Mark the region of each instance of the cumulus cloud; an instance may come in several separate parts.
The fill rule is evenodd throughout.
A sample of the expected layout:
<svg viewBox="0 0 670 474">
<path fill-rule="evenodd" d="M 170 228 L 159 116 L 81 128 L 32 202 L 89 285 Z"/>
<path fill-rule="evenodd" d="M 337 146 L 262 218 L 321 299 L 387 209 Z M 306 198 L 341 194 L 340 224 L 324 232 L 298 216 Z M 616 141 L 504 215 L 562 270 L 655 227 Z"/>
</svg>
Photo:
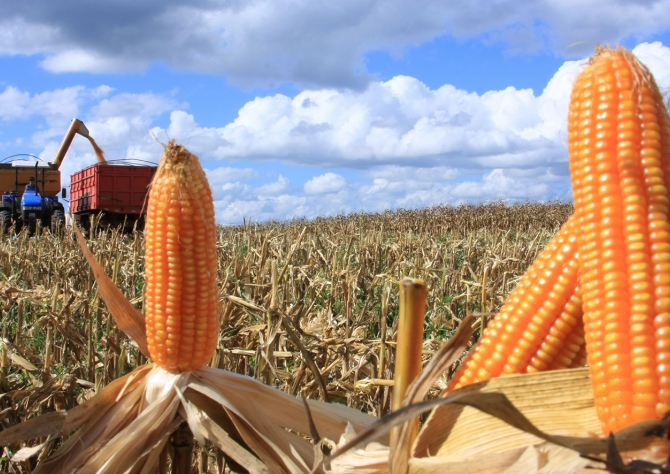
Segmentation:
<svg viewBox="0 0 670 474">
<path fill-rule="evenodd" d="M 26 91 L 22 91 L 13 86 L 7 86 L 4 91 L 0 92 L 0 116 L 3 120 L 26 119 L 34 115 L 41 115 L 49 122 L 57 121 L 69 116 L 75 116 L 79 111 L 79 105 L 87 100 L 105 95 L 110 89 L 106 86 L 93 89 L 87 89 L 81 86 L 75 86 L 48 91 L 36 94 L 31 94 Z"/>
<path fill-rule="evenodd" d="M 5 121 L 18 118 L 26 118 L 30 113 L 28 110 L 28 104 L 30 101 L 30 96 L 27 92 L 21 91 L 14 87 L 10 86 L 0 93 L 0 117 Z"/>
<path fill-rule="evenodd" d="M 338 192 L 342 190 L 347 186 L 347 182 L 345 178 L 335 173 L 329 172 L 315 177 L 311 179 L 304 184 L 304 190 L 306 194 L 324 194 Z"/>
<path fill-rule="evenodd" d="M 659 85 L 667 93 L 670 86 L 670 61 L 668 57 L 668 47 L 659 42 L 643 43 L 634 48 L 633 51 L 640 61 L 650 69 Z"/>
<path fill-rule="evenodd" d="M 391 179 L 397 179 L 402 176 L 402 179 L 423 181 L 452 180 L 458 177 L 459 173 L 458 169 L 445 167 L 429 167 L 399 166 L 392 165 L 390 166 L 383 166 L 377 167 L 366 173 L 370 178 Z"/>
<path fill-rule="evenodd" d="M 105 120 L 111 117 L 154 117 L 159 115 L 172 109 L 179 104 L 175 101 L 165 96 L 149 93 L 135 94 L 127 93 L 119 93 L 108 99 L 103 99 L 90 109 L 89 116 L 95 120 Z M 185 103 L 180 105 L 184 107 Z"/>
<path fill-rule="evenodd" d="M 291 98 L 281 94 L 257 98 L 244 105 L 234 121 L 220 128 L 199 128 L 192 115 L 182 111 L 173 112 L 168 130 L 174 136 L 188 136 L 191 147 L 220 159 L 278 159 L 301 165 L 340 166 L 363 169 L 371 166 L 411 164 L 418 167 L 534 167 L 548 162 L 565 162 L 565 148 L 562 143 L 569 92 L 569 81 L 579 69 L 571 63 L 558 73 L 568 72 L 558 87 L 551 84 L 539 98 L 530 90 L 507 89 L 478 95 L 447 85 L 433 91 L 415 78 L 400 75 L 386 82 L 373 82 L 365 91 L 307 90 Z M 307 101 L 312 105 L 308 109 L 301 105 Z"/>
<path fill-rule="evenodd" d="M 235 120 L 218 127 L 202 127 L 186 105 L 171 96 L 150 93 L 132 94 L 115 91 L 106 86 L 91 88 L 78 86 L 33 94 L 8 85 L 0 94 L 0 119 L 9 124 L 41 117 L 45 124 L 29 138 L 30 145 L 42 150 L 39 155 L 50 161 L 72 116 L 82 117 L 110 159 L 140 159 L 156 161 L 162 149 L 150 133 L 162 139 L 175 138 L 200 156 L 206 167 L 216 202 L 217 218 L 221 223 L 237 223 L 247 217 L 257 221 L 319 216 L 352 211 L 366 211 L 498 199 L 571 199 L 566 143 L 566 119 L 571 86 L 584 61 L 565 61 L 539 96 L 530 90 L 510 88 L 477 95 L 448 85 L 433 90 L 413 77 L 399 76 L 385 82 L 373 81 L 364 90 L 309 89 L 290 97 L 279 94 L 255 98 L 241 107 Z M 670 49 L 659 43 L 642 43 L 633 50 L 651 69 L 663 89 L 670 87 Z M 62 167 L 65 182 L 71 172 L 96 162 L 89 143 L 77 137 Z M 166 130 L 156 126 L 158 118 L 170 115 Z M 300 169 L 294 175 L 289 167 Z"/>
<path fill-rule="evenodd" d="M 262 198 L 249 198 L 245 199 L 243 195 L 230 201 L 220 200 L 215 202 L 215 208 L 218 222 L 236 224 L 240 223 L 245 219 L 249 221 L 262 222 L 272 220 L 289 220 L 295 218 L 303 218 L 312 214 L 311 208 L 307 204 L 307 200 L 305 197 L 286 194 L 268 199 Z"/>
<path fill-rule="evenodd" d="M 38 119 L 37 129 L 22 146 L 39 149 L 38 156 L 47 162 L 52 160 L 72 118 L 77 117 L 83 120 L 91 135 L 105 152 L 107 160 L 139 160 L 157 162 L 162 147 L 147 133 L 155 119 L 162 114 L 179 107 L 186 107 L 172 98 L 151 93 L 116 93 L 110 86 L 102 85 L 94 88 L 75 86 L 32 94 L 10 85 L 0 92 L 0 119 L 7 122 Z M 62 185 L 67 186 L 72 173 L 97 162 L 91 144 L 78 134 L 73 141 L 61 167 Z"/>
<path fill-rule="evenodd" d="M 177 136 L 188 136 L 191 146 L 219 159 L 278 159 L 300 165 L 340 166 L 362 169 L 372 166 L 407 165 L 424 168 L 436 167 L 459 168 L 532 168 L 540 166 L 566 166 L 566 120 L 570 91 L 573 80 L 584 64 L 584 60 L 564 62 L 538 97 L 529 89 L 508 88 L 479 95 L 447 85 L 432 90 L 414 77 L 397 76 L 386 82 L 373 82 L 363 91 L 323 89 L 302 91 L 293 98 L 280 94 L 256 98 L 243 106 L 234 121 L 220 128 L 200 128 L 193 116 L 183 111 L 172 112 L 169 131 Z M 644 43 L 633 50 L 648 58 L 647 62 L 662 88 L 670 86 L 670 48 L 657 43 Z"/>
<path fill-rule="evenodd" d="M 235 181 L 256 178 L 259 174 L 256 170 L 249 168 L 223 167 L 219 167 L 212 170 L 206 169 L 205 171 L 210 183 L 227 183 Z"/>
<path fill-rule="evenodd" d="M 586 60 L 564 62 L 538 97 L 532 91 L 509 88 L 477 95 L 446 85 L 433 91 L 414 78 L 398 77 L 386 82 L 373 83 L 364 91 L 313 90 L 303 92 L 292 98 L 280 95 L 258 98 L 246 104 L 235 121 L 221 128 L 205 130 L 209 139 L 216 136 L 222 143 L 211 156 L 219 158 L 278 159 L 297 165 L 358 169 L 360 179 L 349 181 L 334 172 L 321 172 L 303 183 L 304 196 L 294 191 L 286 196 L 305 197 L 304 205 L 291 210 L 291 217 L 303 208 L 305 217 L 363 210 L 377 211 L 389 208 L 422 206 L 497 199 L 520 200 L 571 199 L 567 152 L 566 120 L 571 86 Z M 670 87 L 667 71 L 670 64 L 670 49 L 658 43 L 643 43 L 634 50 L 649 66 L 663 89 Z M 222 206 L 219 218 L 225 221 L 245 210 L 251 212 L 262 208 L 259 215 L 281 215 L 281 208 L 277 202 L 261 198 L 263 205 L 232 197 L 230 203 L 236 214 Z M 304 136 L 290 131 L 318 124 L 318 130 Z M 191 137 L 197 137 L 199 128 L 192 119 Z"/>
<path fill-rule="evenodd" d="M 194 0 L 189 2 L 149 0 L 140 2 L 104 0 L 95 2 L 37 0 L 29 2 L 1 2 L 0 8 L 0 54 L 43 54 L 42 67 L 53 72 L 82 71 L 97 73 L 140 71 L 153 62 L 160 62 L 182 70 L 223 74 L 236 84 L 271 85 L 286 81 L 321 87 L 362 87 L 375 78 L 365 70 L 365 52 L 385 50 L 401 55 L 403 50 L 442 35 L 465 37 L 483 36 L 489 41 L 506 43 L 510 50 L 535 51 L 545 49 L 574 56 L 588 54 L 597 43 L 614 43 L 629 36 L 641 39 L 666 29 L 670 21 L 670 0 L 599 2 L 595 0 L 518 2 L 514 0 L 453 2 L 425 0 L 419 9 L 413 0 L 342 0 L 338 1 L 246 0 Z M 81 10 L 86 10 L 86 21 L 81 20 Z"/>
<path fill-rule="evenodd" d="M 279 174 L 277 181 L 269 183 L 262 185 L 255 189 L 255 191 L 258 195 L 265 196 L 271 196 L 280 195 L 288 190 L 290 186 L 290 181 L 285 177 Z"/>
<path fill-rule="evenodd" d="M 377 212 L 389 209 L 406 208 L 417 208 L 439 204 L 454 204 L 492 200 L 547 200 L 559 198 L 569 199 L 569 180 L 549 173 L 545 170 L 536 170 L 532 172 L 518 173 L 513 170 L 494 169 L 482 175 L 474 175 L 463 181 L 422 180 L 400 174 L 348 183 L 338 191 L 319 193 L 309 193 L 306 184 L 304 195 L 294 191 L 275 196 L 267 196 L 259 193 L 251 187 L 238 183 L 227 186 L 225 195 L 220 193 L 215 203 L 218 222 L 228 224 L 238 224 L 244 219 L 258 222 L 272 219 L 281 220 L 296 218 L 310 218 L 353 212 Z M 307 182 L 319 182 L 323 175 L 318 175 Z"/>
</svg>

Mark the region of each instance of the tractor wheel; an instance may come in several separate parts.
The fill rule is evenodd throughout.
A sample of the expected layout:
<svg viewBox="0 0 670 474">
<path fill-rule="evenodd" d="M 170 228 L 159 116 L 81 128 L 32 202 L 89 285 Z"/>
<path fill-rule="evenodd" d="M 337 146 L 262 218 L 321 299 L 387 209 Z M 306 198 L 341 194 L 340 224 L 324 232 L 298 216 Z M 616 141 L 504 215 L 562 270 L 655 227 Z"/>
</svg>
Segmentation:
<svg viewBox="0 0 670 474">
<path fill-rule="evenodd" d="M 65 220 L 64 213 L 62 210 L 58 209 L 53 212 L 51 219 L 51 232 L 58 235 L 61 235 L 64 229 L 65 225 Z"/>
<path fill-rule="evenodd" d="M 9 233 L 11 229 L 11 215 L 9 211 L 3 210 L 4 211 L 0 211 L 0 233 L 5 234 L 3 235 L 9 234 Z"/>
</svg>

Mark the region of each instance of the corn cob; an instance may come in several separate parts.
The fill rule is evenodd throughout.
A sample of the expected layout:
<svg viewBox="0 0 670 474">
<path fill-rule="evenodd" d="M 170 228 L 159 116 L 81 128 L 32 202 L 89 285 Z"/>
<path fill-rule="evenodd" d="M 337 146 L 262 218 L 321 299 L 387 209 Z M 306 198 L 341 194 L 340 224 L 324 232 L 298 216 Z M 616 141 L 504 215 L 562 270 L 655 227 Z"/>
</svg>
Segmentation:
<svg viewBox="0 0 670 474">
<path fill-rule="evenodd" d="M 159 366 L 171 372 L 180 372 L 198 369 L 206 365 L 212 355 L 218 341 L 218 290 L 216 282 L 217 267 L 214 210 L 211 190 L 197 157 L 172 141 L 167 144 L 150 189 L 145 235 L 146 254 L 145 261 L 146 270 L 145 311 L 148 348 L 153 361 Z"/>
<path fill-rule="evenodd" d="M 568 346 L 566 351 L 559 338 L 566 338 L 581 321 L 581 310 L 577 289 L 579 274 L 577 247 L 577 220 L 573 215 L 561 228 L 529 268 L 508 298 L 498 314 L 483 332 L 481 340 L 465 360 L 448 385 L 447 390 L 506 374 L 518 374 L 550 365 L 554 368 L 568 367 L 579 347 Z"/>
<path fill-rule="evenodd" d="M 575 356 L 572 363 L 567 368 L 571 368 L 584 367 L 588 362 L 587 356 L 585 338 L 584 328 L 583 324 L 580 325 L 581 331 L 581 344 L 578 351 Z"/>
<path fill-rule="evenodd" d="M 619 429 L 633 422 L 659 417 L 670 408 L 670 261 L 670 226 L 668 220 L 668 178 L 670 171 L 670 121 L 661 95 L 651 74 L 628 50 L 600 48 L 576 80 L 571 97 L 568 126 L 570 165 L 576 214 L 582 229 L 579 240 L 579 248 L 586 345 L 597 410 L 605 432 Z"/>
<path fill-rule="evenodd" d="M 554 370 L 571 367 L 576 363 L 575 367 L 583 366 L 585 361 L 579 364 L 579 356 L 585 349 L 584 330 L 582 316 L 582 307 L 581 288 L 578 282 L 575 290 L 551 328 L 536 354 L 532 357 L 530 363 L 526 368 L 525 372 L 537 372 L 549 370 Z"/>
</svg>

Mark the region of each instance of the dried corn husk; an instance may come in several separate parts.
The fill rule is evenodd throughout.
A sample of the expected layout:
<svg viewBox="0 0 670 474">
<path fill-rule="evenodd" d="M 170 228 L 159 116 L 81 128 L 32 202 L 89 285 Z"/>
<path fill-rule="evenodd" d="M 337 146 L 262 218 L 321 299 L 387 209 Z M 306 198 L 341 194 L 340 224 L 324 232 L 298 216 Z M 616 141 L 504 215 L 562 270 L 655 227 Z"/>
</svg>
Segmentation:
<svg viewBox="0 0 670 474">
<path fill-rule="evenodd" d="M 308 412 L 302 401 L 248 377 L 218 369 L 204 368 L 196 371 L 172 374 L 154 365 L 145 365 L 114 381 L 93 397 L 70 411 L 49 413 L 0 432 L 0 444 L 6 445 L 47 436 L 49 441 L 64 437 L 64 442 L 53 455 L 38 465 L 35 472 L 122 473 L 148 473 L 154 470 L 160 453 L 172 432 L 186 419 L 198 441 L 208 440 L 253 472 L 323 472 L 317 450 L 303 433 L 313 433 L 312 426 L 325 438 L 338 439 L 349 425 L 356 430 L 363 430 L 374 422 L 375 418 L 345 406 L 307 400 Z M 77 230 L 77 237 L 94 272 L 100 293 L 120 328 L 135 339 L 142 351 L 146 350 L 143 316 L 124 298 L 86 247 L 85 241 Z M 18 450 L 13 460 L 22 461 L 39 454 L 49 443 Z"/>
<path fill-rule="evenodd" d="M 384 474 L 389 472 L 389 448 L 379 443 L 373 442 L 367 445 L 364 449 L 356 449 L 349 452 L 346 456 L 342 456 L 334 460 L 331 465 L 331 472 L 335 472 L 343 474 Z M 342 435 L 337 445 L 340 448 L 344 446 L 356 436 L 355 431 L 350 424 Z"/>
<path fill-rule="evenodd" d="M 553 474 L 587 473 L 596 474 L 603 471 L 586 467 L 594 463 L 589 460 L 581 457 L 572 450 L 554 445 L 549 443 L 542 444 L 520 448 L 491 455 L 465 459 L 459 461 L 447 462 L 439 457 L 411 458 L 409 471 L 413 474 L 435 474 L 444 472 L 448 469 L 449 474 L 515 474 L 519 473 L 530 474 Z"/>
<path fill-rule="evenodd" d="M 593 401 L 593 395 L 588 370 L 584 368 L 503 377 L 457 389 L 453 394 L 483 393 L 504 393 L 511 403 L 534 425 L 549 435 L 580 436 L 598 436 L 601 432 Z M 468 406 L 451 404 L 437 407 L 432 413 L 414 447 L 414 457 L 438 456 L 446 460 L 457 459 L 527 447 L 545 441 L 532 434 L 514 429 L 500 419 Z"/>
<path fill-rule="evenodd" d="M 442 472 L 469 473 L 581 473 L 587 466 L 603 468 L 603 464 L 584 458 L 581 454 L 612 457 L 614 453 L 621 453 L 623 466 L 638 458 L 664 466 L 670 447 L 670 441 L 660 437 L 670 425 L 670 421 L 653 421 L 638 423 L 616 433 L 612 441 L 599 436 L 600 424 L 595 411 L 588 370 L 584 368 L 504 377 L 476 384 L 454 391 L 444 398 L 428 400 L 408 406 L 378 421 L 344 446 L 354 448 L 374 440 L 376 436 L 430 408 L 434 409 L 415 442 L 406 472 L 421 474 Z M 341 456 L 331 462 L 333 473 L 352 472 L 349 467 L 354 465 L 359 469 L 381 469 L 377 461 L 384 455 L 377 449 L 373 455 L 366 456 L 364 448 L 342 454 L 336 450 L 333 456 Z M 599 472 L 590 468 L 586 472 Z"/>
<path fill-rule="evenodd" d="M 15 460 L 24 460 L 36 455 L 52 440 L 63 436 L 64 442 L 55 454 L 38 465 L 36 472 L 152 472 L 167 438 L 186 419 L 197 439 L 208 440 L 252 472 L 325 472 L 318 451 L 302 433 L 311 433 L 314 440 L 314 426 L 325 439 L 341 439 L 334 459 L 326 459 L 331 472 L 388 472 L 388 431 L 428 410 L 435 409 L 412 448 L 413 455 L 398 472 L 555 472 L 580 472 L 590 461 L 579 456 L 580 452 L 601 455 L 612 451 L 607 439 L 594 437 L 599 425 L 595 422 L 588 378 L 579 370 L 527 375 L 497 379 L 456 391 L 444 398 L 420 402 L 462 345 L 462 333 L 442 349 L 409 390 L 405 406 L 381 421 L 343 406 L 309 401 L 307 414 L 301 401 L 250 378 L 212 368 L 175 375 L 148 364 L 115 381 L 86 402 L 67 412 L 49 413 L 1 432 L 0 443 L 6 445 L 29 439 L 48 438 L 46 443 L 17 451 Z M 118 291 L 89 253 L 99 290 L 121 329 L 134 336 L 140 348 L 146 348 L 142 317 Z M 668 444 L 646 434 L 656 427 L 666 430 L 668 421 L 640 423 L 616 434 L 616 446 L 627 462 L 635 455 L 659 462 L 664 451 L 649 449 L 655 441 L 667 454 Z M 467 408 L 442 408 L 450 403 Z M 352 442 L 353 431 L 360 433 Z"/>
</svg>

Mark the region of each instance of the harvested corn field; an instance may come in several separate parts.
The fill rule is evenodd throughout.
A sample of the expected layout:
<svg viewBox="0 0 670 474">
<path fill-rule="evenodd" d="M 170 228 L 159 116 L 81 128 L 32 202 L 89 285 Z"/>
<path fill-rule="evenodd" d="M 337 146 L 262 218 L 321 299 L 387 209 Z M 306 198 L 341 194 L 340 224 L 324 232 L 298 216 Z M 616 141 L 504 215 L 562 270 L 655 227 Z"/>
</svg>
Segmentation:
<svg viewBox="0 0 670 474">
<path fill-rule="evenodd" d="M 271 223 L 217 228 L 217 264 L 221 309 L 218 347 L 211 365 L 250 376 L 293 395 L 345 404 L 380 417 L 390 411 L 398 310 L 397 283 L 404 275 L 424 279 L 428 288 L 425 327 L 424 357 L 426 361 L 470 311 L 476 314 L 474 340 L 490 314 L 495 313 L 529 265 L 572 211 L 571 205 L 562 203 L 505 205 L 498 203 L 477 206 L 439 207 L 422 210 L 350 215 L 287 223 Z M 60 238 L 45 232 L 35 238 L 4 236 L 0 241 L 0 291 L 2 295 L 2 397 L 0 401 L 3 429 L 39 414 L 74 407 L 145 361 L 137 347 L 117 328 L 98 292 L 93 275 L 71 232 Z M 92 232 L 87 245 L 125 296 L 142 312 L 144 302 L 144 245 L 142 233 Z M 6 446 L 0 469 L 11 472 L 29 472 L 36 459 L 9 464 L 12 453 Z M 200 451 L 200 466 L 217 464 L 221 460 L 212 449 Z M 445 377 L 432 388 L 435 395 L 447 385 Z"/>
</svg>

